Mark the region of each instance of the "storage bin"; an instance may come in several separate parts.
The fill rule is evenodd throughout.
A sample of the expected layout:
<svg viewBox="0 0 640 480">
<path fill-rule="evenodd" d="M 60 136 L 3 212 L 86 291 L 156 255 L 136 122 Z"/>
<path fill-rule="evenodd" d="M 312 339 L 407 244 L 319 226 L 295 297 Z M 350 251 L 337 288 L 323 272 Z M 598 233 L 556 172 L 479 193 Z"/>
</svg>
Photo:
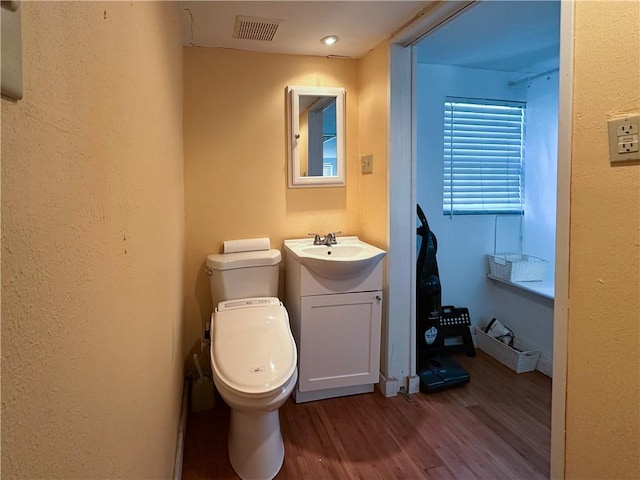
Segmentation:
<svg viewBox="0 0 640 480">
<path fill-rule="evenodd" d="M 546 267 L 548 262 L 541 258 L 529 255 L 513 254 L 494 254 L 492 255 L 487 255 L 489 262 L 490 274 L 505 280 L 513 282 L 541 281 L 543 279 Z"/>
<path fill-rule="evenodd" d="M 522 373 L 535 370 L 540 354 L 534 347 L 521 340 L 514 337 L 513 348 L 488 335 L 478 327 L 476 329 L 478 345 L 479 349 L 485 352 L 516 372 L 517 373 Z"/>
</svg>

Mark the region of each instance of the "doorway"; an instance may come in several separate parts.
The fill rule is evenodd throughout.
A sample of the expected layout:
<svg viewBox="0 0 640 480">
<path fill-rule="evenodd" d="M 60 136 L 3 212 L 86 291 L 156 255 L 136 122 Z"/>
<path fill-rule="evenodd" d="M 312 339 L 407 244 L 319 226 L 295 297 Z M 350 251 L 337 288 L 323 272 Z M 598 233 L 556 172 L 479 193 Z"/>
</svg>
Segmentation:
<svg viewBox="0 0 640 480">
<path fill-rule="evenodd" d="M 553 316 L 558 118 L 559 27 L 560 2 L 530 2 L 480 2 L 413 45 L 413 87 L 416 202 L 422 206 L 439 241 L 438 255 L 444 304 L 469 307 L 476 325 L 482 327 L 495 317 L 518 337 L 541 353 L 538 370 L 552 377 L 553 345 Z M 527 255 L 536 261 L 536 282 L 500 281 L 500 277 L 487 277 L 488 254 Z"/>
<path fill-rule="evenodd" d="M 415 206 L 417 202 L 428 203 L 434 217 L 439 217 L 438 222 L 452 222 L 442 216 L 442 174 L 432 174 L 430 181 L 440 183 L 424 196 L 416 184 L 421 177 L 419 164 L 421 152 L 418 142 L 425 132 L 420 130 L 415 102 L 420 78 L 414 67 L 422 44 L 426 45 L 431 35 L 434 40 L 439 30 L 459 28 L 458 35 L 432 50 L 450 58 L 452 54 L 447 48 L 458 42 L 470 56 L 472 44 L 480 44 L 478 35 L 466 38 L 464 32 L 473 33 L 463 19 L 471 19 L 474 11 L 482 13 L 482 8 L 495 7 L 507 11 L 509 3 L 518 10 L 517 14 L 536 24 L 524 11 L 527 4 L 556 7 L 557 17 L 552 33 L 555 37 L 555 66 L 540 62 L 533 70 L 531 60 L 525 71 L 519 71 L 520 77 L 513 77 L 504 83 L 519 82 L 516 86 L 529 91 L 532 83 L 556 79 L 556 119 L 558 125 L 555 137 L 558 143 L 555 149 L 558 153 L 554 171 L 557 175 L 558 196 L 554 206 L 557 211 L 555 228 L 556 240 L 547 246 L 555 278 L 555 300 L 551 302 L 547 332 L 550 337 L 546 346 L 553 362 L 548 374 L 554 373 L 553 391 L 551 469 L 553 477 L 562 474 L 564 462 L 564 398 L 566 383 L 566 309 L 567 305 L 569 173 L 570 160 L 568 139 L 570 135 L 572 63 L 573 6 L 564 2 L 477 2 L 438 2 L 426 13 L 419 28 L 414 25 L 394 38 L 391 50 L 391 132 L 389 183 L 390 187 L 389 206 L 391 224 L 408 228 L 390 232 L 389 253 L 400 257 L 400 250 L 410 244 L 411 259 L 405 259 L 407 264 L 415 265 L 415 239 L 411 236 L 415 226 Z M 480 271 L 475 275 L 486 291 L 493 288 L 486 278 L 486 254 L 493 250 L 495 230 L 491 230 L 489 248 L 484 244 L 478 246 L 483 258 L 474 260 Z M 397 289 L 402 289 L 398 282 L 403 282 L 407 290 L 415 292 L 413 280 L 399 279 L 391 270 L 388 283 L 395 283 Z M 451 302 L 460 306 L 479 301 L 456 293 Z M 455 277 L 443 278 L 443 296 L 446 289 L 454 289 Z M 484 44 L 485 53 L 493 54 L 500 51 L 493 46 Z M 434 57 L 428 60 L 442 67 L 452 67 Z M 514 48 L 515 41 L 510 42 L 503 33 L 498 39 Z M 528 61 L 524 54 L 514 54 L 512 60 Z M 403 112 L 401 106 L 411 104 L 410 113 Z M 389 298 L 390 318 L 392 314 L 393 298 Z M 415 366 L 415 350 L 411 355 L 411 364 Z M 456 234 L 450 230 L 444 234 L 445 238 Z M 415 346 L 415 333 L 412 332 L 411 344 Z M 497 28 L 485 28 L 489 31 L 500 33 Z M 410 192 L 406 188 L 408 177 L 411 183 Z M 413 128 L 408 132 L 406 126 L 410 122 Z M 478 67 L 469 63 L 464 68 Z M 472 22 L 476 28 L 482 22 Z M 477 95 L 481 98 L 493 95 Z M 504 24 L 509 17 L 501 19 Z"/>
</svg>

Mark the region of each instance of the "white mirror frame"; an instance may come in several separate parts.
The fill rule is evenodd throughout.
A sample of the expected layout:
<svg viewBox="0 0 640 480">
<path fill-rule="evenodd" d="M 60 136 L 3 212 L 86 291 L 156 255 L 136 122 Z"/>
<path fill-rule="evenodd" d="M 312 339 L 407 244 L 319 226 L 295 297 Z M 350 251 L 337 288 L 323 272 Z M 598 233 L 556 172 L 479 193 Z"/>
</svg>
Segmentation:
<svg viewBox="0 0 640 480">
<path fill-rule="evenodd" d="M 340 187 L 345 185 L 345 177 L 344 122 L 344 101 L 345 93 L 344 88 L 291 86 L 287 88 L 289 107 L 289 127 L 288 144 L 289 188 L 316 187 Z M 300 97 L 305 95 L 335 97 L 336 101 L 336 132 L 337 136 L 336 151 L 337 175 L 329 177 L 317 176 L 302 176 L 300 170 L 300 144 L 299 140 L 301 135 L 299 122 L 300 108 Z"/>
</svg>

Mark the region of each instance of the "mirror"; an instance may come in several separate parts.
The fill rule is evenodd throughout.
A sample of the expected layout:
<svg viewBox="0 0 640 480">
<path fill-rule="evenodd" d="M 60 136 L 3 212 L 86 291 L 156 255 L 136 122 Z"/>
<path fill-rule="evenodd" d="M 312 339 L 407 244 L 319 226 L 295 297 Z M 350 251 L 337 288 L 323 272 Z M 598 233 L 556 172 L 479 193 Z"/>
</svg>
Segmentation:
<svg viewBox="0 0 640 480">
<path fill-rule="evenodd" d="M 345 185 L 344 143 L 344 88 L 308 87 L 288 87 L 289 113 L 289 187 L 333 187 Z"/>
</svg>

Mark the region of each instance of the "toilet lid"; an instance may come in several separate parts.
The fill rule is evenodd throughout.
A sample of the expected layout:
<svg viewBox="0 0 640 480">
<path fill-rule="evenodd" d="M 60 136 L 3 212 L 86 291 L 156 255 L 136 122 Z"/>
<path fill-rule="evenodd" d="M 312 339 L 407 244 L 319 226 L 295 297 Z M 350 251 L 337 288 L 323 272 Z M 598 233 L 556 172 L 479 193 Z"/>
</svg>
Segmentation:
<svg viewBox="0 0 640 480">
<path fill-rule="evenodd" d="M 295 370 L 297 359 L 296 347 L 291 333 L 287 311 L 277 298 L 257 298 L 224 302 L 219 305 L 214 314 L 212 337 L 212 365 L 220 379 L 228 386 L 242 393 L 255 395 L 266 394 L 280 387 L 287 382 Z"/>
</svg>

